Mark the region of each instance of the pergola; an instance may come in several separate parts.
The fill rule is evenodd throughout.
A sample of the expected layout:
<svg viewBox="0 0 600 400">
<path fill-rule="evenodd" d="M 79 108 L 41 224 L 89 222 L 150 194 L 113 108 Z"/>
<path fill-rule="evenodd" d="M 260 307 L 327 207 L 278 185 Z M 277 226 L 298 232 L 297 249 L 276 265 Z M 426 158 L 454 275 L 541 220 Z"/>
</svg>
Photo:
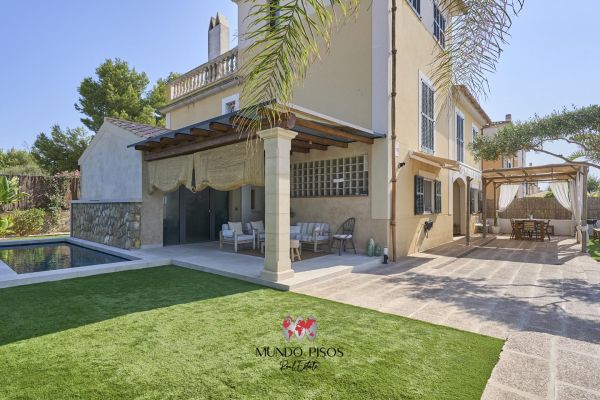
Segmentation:
<svg viewBox="0 0 600 400">
<path fill-rule="evenodd" d="M 496 209 L 498 200 L 497 193 L 499 187 L 503 184 L 515 184 L 545 182 L 570 181 L 574 181 L 580 173 L 583 177 L 582 194 L 583 202 L 582 217 L 583 222 L 587 220 L 588 201 L 587 200 L 587 178 L 589 167 L 581 163 L 571 162 L 573 163 L 551 164 L 547 165 L 501 169 L 490 169 L 482 171 L 482 182 L 484 194 L 487 190 L 488 185 L 493 185 L 494 201 L 494 207 L 492 215 L 496 215 Z M 483 233 L 484 239 L 487 235 L 487 201 L 484 201 L 483 210 Z M 587 252 L 587 235 L 582 235 L 582 252 Z"/>
<path fill-rule="evenodd" d="M 258 138 L 258 132 L 247 132 L 247 128 L 258 118 L 249 118 L 244 110 L 229 113 L 184 127 L 134 144 L 130 146 L 144 152 L 144 161 L 153 161 L 188 154 Z M 255 113 L 262 118 L 261 130 L 265 130 L 276 126 L 297 133 L 291 143 L 291 151 L 298 153 L 307 153 L 311 150 L 327 150 L 330 146 L 342 148 L 347 148 L 350 143 L 357 142 L 369 144 L 373 144 L 374 140 L 385 136 L 324 116 L 297 108 L 289 108 L 286 113 L 277 114 L 277 120 L 269 120 L 264 116 L 269 111 L 266 106 Z"/>
<path fill-rule="evenodd" d="M 264 167 L 265 209 L 265 258 L 262 279 L 277 282 L 292 278 L 294 274 L 289 256 L 290 246 L 290 153 L 308 153 L 312 150 L 324 151 L 331 147 L 348 148 L 351 143 L 357 142 L 371 145 L 378 139 L 386 136 L 294 105 L 279 112 L 275 103 L 268 103 L 254 110 L 249 109 L 231 112 L 129 145 L 143 152 L 143 158 L 154 171 L 170 175 L 164 179 L 176 185 L 185 181 L 191 183 L 192 177 L 198 174 L 197 164 L 202 166 L 202 156 L 218 153 L 218 148 L 237 144 L 249 140 L 261 140 L 264 150 L 259 157 Z M 240 153 L 233 150 L 230 154 L 218 154 L 227 162 L 231 156 L 231 165 L 237 166 L 240 158 Z M 225 173 L 220 179 L 225 180 L 230 177 Z M 243 169 L 251 168 L 246 165 Z"/>
</svg>

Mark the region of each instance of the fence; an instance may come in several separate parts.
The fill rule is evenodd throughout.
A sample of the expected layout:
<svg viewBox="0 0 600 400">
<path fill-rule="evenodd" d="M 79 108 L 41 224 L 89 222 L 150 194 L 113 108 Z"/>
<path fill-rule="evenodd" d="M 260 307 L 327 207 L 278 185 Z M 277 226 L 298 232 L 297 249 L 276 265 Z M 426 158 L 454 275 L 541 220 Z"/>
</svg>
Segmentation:
<svg viewBox="0 0 600 400">
<path fill-rule="evenodd" d="M 9 205 L 2 206 L 2 211 L 6 211 L 21 210 L 33 208 L 43 208 L 46 200 L 46 194 L 53 177 L 42 176 L 17 175 L 20 185 L 21 190 L 29 195 L 24 197 L 18 203 Z M 76 177 L 68 178 L 70 181 L 65 194 L 64 203 L 66 206 L 70 206 L 70 200 L 78 200 L 80 196 L 80 179 Z M 2 175 L 11 180 L 15 175 Z"/>
<path fill-rule="evenodd" d="M 543 198 L 529 197 L 515 199 L 505 211 L 499 213 L 499 218 L 511 219 L 528 218 L 531 213 L 535 218 L 544 219 L 556 219 L 571 220 L 571 212 L 560 205 L 556 199 L 552 198 Z M 594 197 L 588 198 L 588 219 L 600 219 L 600 198 Z M 488 199 L 487 205 L 490 219 L 492 218 L 493 200 Z"/>
</svg>

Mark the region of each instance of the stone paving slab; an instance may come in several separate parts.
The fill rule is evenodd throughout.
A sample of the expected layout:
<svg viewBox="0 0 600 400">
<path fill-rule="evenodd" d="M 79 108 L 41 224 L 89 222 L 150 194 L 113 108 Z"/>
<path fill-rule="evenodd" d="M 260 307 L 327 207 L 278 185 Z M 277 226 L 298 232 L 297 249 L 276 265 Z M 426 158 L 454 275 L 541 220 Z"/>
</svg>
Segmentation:
<svg viewBox="0 0 600 400">
<path fill-rule="evenodd" d="M 467 250 L 463 244 L 451 243 L 425 253 L 413 255 L 394 264 L 354 273 L 302 288 L 298 292 L 469 331 L 506 339 L 505 346 L 484 393 L 483 399 L 600 399 L 600 264 L 582 254 L 572 238 L 561 238 L 548 242 L 515 241 L 501 237 L 481 242 Z"/>
</svg>

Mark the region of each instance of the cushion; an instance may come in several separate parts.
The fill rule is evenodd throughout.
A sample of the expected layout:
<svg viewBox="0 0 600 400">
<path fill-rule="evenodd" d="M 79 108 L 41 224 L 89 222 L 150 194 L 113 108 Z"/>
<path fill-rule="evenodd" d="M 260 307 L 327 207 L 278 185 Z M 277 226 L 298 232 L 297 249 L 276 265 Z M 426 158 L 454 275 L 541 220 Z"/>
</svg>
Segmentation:
<svg viewBox="0 0 600 400">
<path fill-rule="evenodd" d="M 351 239 L 352 237 L 352 235 L 350 234 L 335 234 L 333 237 L 336 239 L 340 239 L 344 240 Z"/>
<path fill-rule="evenodd" d="M 253 241 L 254 239 L 254 235 L 238 234 L 237 238 L 238 242 L 243 241 Z"/>
<path fill-rule="evenodd" d="M 260 221 L 251 221 L 250 224 L 252 228 L 253 229 L 259 232 L 264 232 L 265 230 L 264 225 L 262 220 Z"/>
<path fill-rule="evenodd" d="M 230 222 L 232 221 L 228 222 L 229 228 L 229 229 L 234 231 L 239 235 L 244 234 L 242 224 L 241 222 Z"/>
<path fill-rule="evenodd" d="M 223 229 L 222 232 L 224 238 L 233 238 L 234 234 L 234 232 L 233 230 Z"/>
<path fill-rule="evenodd" d="M 316 238 L 317 241 L 327 241 L 329 238 L 329 236 L 327 235 L 318 235 Z"/>
</svg>

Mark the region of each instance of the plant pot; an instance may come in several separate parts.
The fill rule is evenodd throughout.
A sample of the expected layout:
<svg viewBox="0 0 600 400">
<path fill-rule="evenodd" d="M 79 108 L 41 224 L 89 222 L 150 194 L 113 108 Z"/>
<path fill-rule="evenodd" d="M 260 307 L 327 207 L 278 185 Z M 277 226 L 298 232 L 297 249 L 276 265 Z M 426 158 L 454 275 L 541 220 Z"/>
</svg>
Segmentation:
<svg viewBox="0 0 600 400">
<path fill-rule="evenodd" d="M 493 234 L 499 234 L 500 232 L 500 226 L 492 226 L 491 229 Z"/>
</svg>

